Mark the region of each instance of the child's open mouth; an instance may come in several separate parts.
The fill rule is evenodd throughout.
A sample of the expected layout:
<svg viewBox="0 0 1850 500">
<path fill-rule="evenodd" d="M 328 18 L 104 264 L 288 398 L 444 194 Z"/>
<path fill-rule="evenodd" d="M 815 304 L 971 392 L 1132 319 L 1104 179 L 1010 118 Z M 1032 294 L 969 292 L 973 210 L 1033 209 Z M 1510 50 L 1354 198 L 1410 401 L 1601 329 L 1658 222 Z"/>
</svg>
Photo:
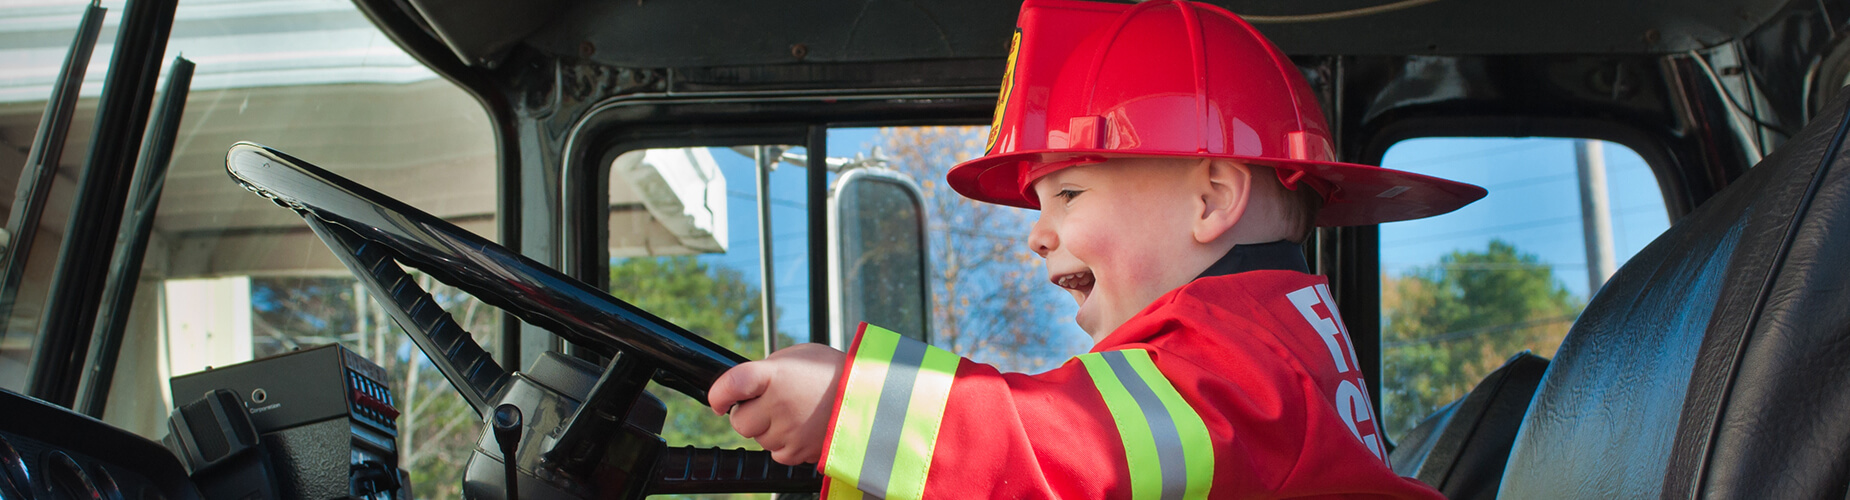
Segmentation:
<svg viewBox="0 0 1850 500">
<path fill-rule="evenodd" d="M 1061 287 L 1079 292 L 1082 294 L 1088 294 L 1094 284 L 1094 276 L 1089 270 L 1055 276 L 1051 280 L 1053 283 Z"/>
</svg>

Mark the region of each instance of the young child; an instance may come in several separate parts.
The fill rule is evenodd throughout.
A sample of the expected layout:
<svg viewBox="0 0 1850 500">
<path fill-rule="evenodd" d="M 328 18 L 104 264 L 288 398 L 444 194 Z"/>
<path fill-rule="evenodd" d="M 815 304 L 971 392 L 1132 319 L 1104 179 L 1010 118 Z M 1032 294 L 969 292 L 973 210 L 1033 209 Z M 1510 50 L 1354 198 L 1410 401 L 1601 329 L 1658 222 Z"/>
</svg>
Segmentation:
<svg viewBox="0 0 1850 500">
<path fill-rule="evenodd" d="M 1323 496 L 1438 497 L 1434 490 L 1389 470 L 1384 445 L 1352 346 L 1325 280 L 1309 273 L 1300 244 L 1313 226 L 1374 224 L 1446 213 L 1485 195 L 1475 186 L 1370 166 L 1336 163 L 1320 109 L 1295 65 L 1242 20 L 1214 6 L 1171 0 L 1128 5 L 1056 0 L 1029 0 L 1022 9 L 987 155 L 952 168 L 949 184 L 972 199 L 1041 210 L 1025 242 L 1045 259 L 1050 279 L 1078 301 L 1077 322 L 1096 342 L 1092 351 L 1039 375 L 1007 373 L 865 324 L 847 354 L 821 345 L 794 346 L 727 372 L 710 389 L 714 411 L 730 411 L 734 430 L 761 443 L 781 463 L 818 462 L 832 498 L 1055 498 L 1205 498 Z"/>
</svg>

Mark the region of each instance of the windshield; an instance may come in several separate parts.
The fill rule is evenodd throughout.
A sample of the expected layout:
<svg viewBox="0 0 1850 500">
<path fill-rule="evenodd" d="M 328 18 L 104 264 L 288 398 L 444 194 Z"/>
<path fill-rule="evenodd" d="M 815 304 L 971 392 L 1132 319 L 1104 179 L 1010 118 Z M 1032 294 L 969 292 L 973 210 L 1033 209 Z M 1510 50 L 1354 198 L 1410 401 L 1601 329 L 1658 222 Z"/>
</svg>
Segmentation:
<svg viewBox="0 0 1850 500">
<path fill-rule="evenodd" d="M 261 143 L 300 157 L 485 237 L 497 241 L 502 186 L 493 124 L 479 101 L 404 52 L 345 0 L 182 0 L 163 61 L 182 55 L 198 64 L 102 420 L 155 440 L 166 433 L 170 409 L 198 394 L 171 394 L 169 378 L 324 344 L 340 344 L 379 365 L 399 407 L 399 461 L 421 498 L 460 498 L 463 470 L 481 434 L 481 419 L 296 215 L 238 187 L 223 173 L 226 148 L 238 140 Z M 1072 299 L 1045 280 L 1045 268 L 1022 241 L 1035 212 L 972 202 L 942 183 L 950 166 L 979 154 L 988 130 L 981 127 L 913 126 L 936 118 L 853 123 L 906 123 L 910 126 L 826 128 L 825 151 L 810 151 L 803 138 L 726 142 L 724 133 L 643 146 L 611 139 L 587 154 L 601 160 L 587 204 L 554 192 L 518 200 L 523 213 L 584 210 L 595 218 L 557 225 L 529 221 L 522 235 L 558 236 L 565 255 L 595 249 L 573 275 L 751 359 L 792 343 L 842 339 L 860 319 L 827 307 L 881 283 L 877 278 L 843 291 L 855 278 L 825 273 L 818 248 L 876 248 L 834 241 L 814 224 L 837 183 L 859 168 L 917 192 L 918 205 L 868 204 L 870 214 L 834 213 L 831 228 L 919 225 L 923 244 L 904 255 L 927 263 L 907 284 L 919 289 L 912 306 L 916 321 L 886 325 L 975 360 L 1026 373 L 1053 368 L 1092 344 L 1072 321 Z M 1455 269 L 1480 246 L 1496 253 L 1499 233 L 1471 234 L 1473 246 L 1409 253 L 1394 245 L 1431 243 L 1460 229 L 1383 228 L 1383 317 L 1388 383 L 1382 394 L 1396 434 L 1460 393 L 1514 345 L 1549 350 L 1595 285 L 1556 287 L 1553 275 L 1539 280 L 1557 301 L 1491 325 L 1476 317 L 1412 325 L 1414 293 Z M 22 164 L 85 0 L 51 0 L 0 6 L 0 142 L 0 170 Z M 94 113 L 112 48 L 106 35 L 90 64 L 73 128 L 21 291 L 0 339 L 0 387 L 23 392 L 76 176 L 89 146 L 88 116 Z M 506 323 L 500 311 L 415 272 L 415 279 L 508 370 L 525 369 L 540 348 L 503 346 Z M 662 436 L 670 446 L 757 447 L 697 401 L 653 385 L 670 410 Z M 1547 342 L 1480 347 L 1475 331 L 1545 320 Z M 1496 271 L 1562 265 L 1553 251 L 1541 265 L 1522 253 L 1562 238 L 1550 235 L 1509 250 Z M 813 192 L 811 164 L 825 169 L 830 193 Z M 1452 378 L 1424 386 L 1421 376 L 1463 366 Z M 105 31 L 118 25 L 123 1 L 112 1 Z M 542 262 L 573 261 L 568 257 L 537 255 Z M 1490 180 L 1533 185 L 1534 178 Z M 1656 206 L 1654 224 L 1668 218 Z M 1435 344 L 1451 350 L 1433 358 Z"/>
<path fill-rule="evenodd" d="M 184 0 L 180 4 L 164 61 L 181 54 L 197 65 L 103 420 L 157 440 L 165 432 L 168 412 L 178 400 L 199 396 L 168 394 L 168 377 L 313 346 L 339 342 L 383 367 L 400 404 L 400 466 L 410 472 L 419 496 L 459 498 L 461 470 L 477 435 L 479 419 L 295 215 L 241 189 L 224 174 L 225 149 L 235 141 L 253 141 L 286 151 L 495 240 L 495 147 L 488 117 L 475 100 L 401 51 L 348 2 L 317 0 L 262 1 Z M 85 1 L 63 1 L 1 6 L 0 85 L 0 135 L 21 146 L 30 141 Z M 23 392 L 26 367 L 76 174 L 88 147 L 87 116 L 79 116 L 61 163 L 64 167 L 28 263 L 31 268 L 0 347 L 0 386 Z M 425 278 L 426 287 L 491 353 L 498 350 L 499 313 Z M 123 4 L 105 1 L 110 14 L 86 78 L 79 109 L 94 112 Z M 24 160 L 0 162 L 16 169 Z"/>
</svg>

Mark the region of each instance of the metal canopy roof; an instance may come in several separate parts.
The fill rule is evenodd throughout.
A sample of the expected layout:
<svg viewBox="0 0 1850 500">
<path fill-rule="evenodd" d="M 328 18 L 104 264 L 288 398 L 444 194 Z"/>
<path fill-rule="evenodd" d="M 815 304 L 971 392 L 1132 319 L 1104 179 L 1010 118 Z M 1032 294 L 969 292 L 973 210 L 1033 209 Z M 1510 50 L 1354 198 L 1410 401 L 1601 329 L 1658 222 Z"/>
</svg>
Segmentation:
<svg viewBox="0 0 1850 500">
<path fill-rule="evenodd" d="M 183 54 L 198 65 L 155 226 L 155 243 L 148 267 L 166 278 L 265 273 L 338 272 L 339 266 L 296 215 L 243 191 L 224 175 L 225 148 L 236 141 L 251 140 L 287 150 L 486 236 L 495 236 L 496 157 L 491 125 L 480 104 L 397 47 L 347 0 L 186 0 L 179 8 L 165 58 Z M 86 0 L 46 0 L 34 3 L 0 5 L 0 145 L 0 192 L 13 193 L 24 158 Z M 671 191 L 651 197 L 631 185 L 649 187 L 663 177 L 695 177 L 695 186 L 718 185 L 717 210 L 724 210 L 724 185 L 710 159 L 659 157 L 631 161 L 630 178 L 614 178 L 608 203 L 612 211 L 610 252 L 620 255 L 724 251 L 724 218 L 709 213 L 709 193 Z M 91 141 L 91 122 L 123 8 L 123 0 L 105 0 L 109 12 L 88 72 L 53 192 L 68 197 Z M 48 205 L 34 253 L 54 256 L 69 216 L 68 198 Z M 11 208 L 12 197 L 0 198 L 0 214 Z"/>
</svg>

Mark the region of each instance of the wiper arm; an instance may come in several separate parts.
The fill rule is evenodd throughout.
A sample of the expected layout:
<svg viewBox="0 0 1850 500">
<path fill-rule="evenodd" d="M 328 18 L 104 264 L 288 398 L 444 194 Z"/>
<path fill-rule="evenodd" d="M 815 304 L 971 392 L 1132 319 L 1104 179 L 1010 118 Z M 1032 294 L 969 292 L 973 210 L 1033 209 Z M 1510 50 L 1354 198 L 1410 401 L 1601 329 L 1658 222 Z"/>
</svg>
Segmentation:
<svg viewBox="0 0 1850 500">
<path fill-rule="evenodd" d="M 8 237 L 4 250 L 0 250 L 0 321 L 5 321 L 11 314 L 20 283 L 26 271 L 25 263 L 33 243 L 61 159 L 83 80 L 107 10 L 93 0 L 84 13 L 74 39 L 54 86 L 22 172 L 5 229 Z"/>
</svg>

